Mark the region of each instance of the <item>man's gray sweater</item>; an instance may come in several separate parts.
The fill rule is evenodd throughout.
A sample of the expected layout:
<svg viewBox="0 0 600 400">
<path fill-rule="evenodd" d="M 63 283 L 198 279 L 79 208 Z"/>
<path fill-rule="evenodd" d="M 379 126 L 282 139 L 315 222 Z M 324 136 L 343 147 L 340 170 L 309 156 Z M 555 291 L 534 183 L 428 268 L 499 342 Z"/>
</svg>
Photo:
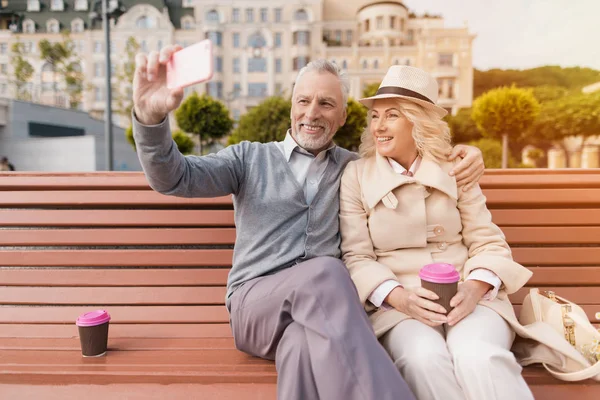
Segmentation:
<svg viewBox="0 0 600 400">
<path fill-rule="evenodd" d="M 172 139 L 167 119 L 157 126 L 143 126 L 134 119 L 133 130 L 139 159 L 151 187 L 160 193 L 183 197 L 214 197 L 233 194 L 235 214 L 236 236 L 232 266 L 227 283 L 227 299 L 239 285 L 251 279 L 272 273 L 310 259 L 321 256 L 340 257 L 339 218 L 339 187 L 341 175 L 347 163 L 357 158 L 356 154 L 336 146 L 329 150 L 329 162 L 319 185 L 318 191 L 309 206 L 306 202 L 303 189 L 297 182 L 282 153 L 274 142 L 265 144 L 245 142 L 230 146 L 216 154 L 204 156 L 183 156 Z"/>
</svg>

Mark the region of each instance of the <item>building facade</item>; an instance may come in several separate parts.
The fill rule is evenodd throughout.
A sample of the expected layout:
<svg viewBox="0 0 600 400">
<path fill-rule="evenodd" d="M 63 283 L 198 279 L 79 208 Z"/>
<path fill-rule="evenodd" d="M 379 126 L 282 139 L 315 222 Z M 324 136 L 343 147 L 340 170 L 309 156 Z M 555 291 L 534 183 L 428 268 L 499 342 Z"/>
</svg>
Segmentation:
<svg viewBox="0 0 600 400">
<path fill-rule="evenodd" d="M 404 64 L 423 68 L 435 76 L 440 84 L 440 105 L 452 112 L 471 105 L 473 77 L 472 58 L 472 42 L 474 37 L 466 28 L 445 28 L 442 17 L 415 17 L 401 1 L 319 0 L 226 0 L 108 0 L 110 8 L 121 8 L 123 14 L 111 21 L 111 52 L 114 72 L 124 62 L 125 46 L 128 39 L 134 36 L 143 51 L 150 52 L 168 44 L 177 43 L 185 47 L 203 39 L 210 39 L 214 45 L 214 77 L 210 82 L 186 89 L 208 94 L 225 102 L 235 119 L 270 95 L 290 95 L 294 80 L 299 70 L 311 60 L 323 57 L 332 60 L 349 73 L 351 80 L 351 97 L 360 97 L 365 86 L 380 81 L 391 64 Z M 103 115 L 105 101 L 104 38 L 100 22 L 90 17 L 90 12 L 98 9 L 99 0 L 2 0 L 0 19 L 0 96 L 11 97 L 15 95 L 11 78 L 13 71 L 11 47 L 17 41 L 23 42 L 24 56 L 32 65 L 35 72 L 27 87 L 34 101 L 56 105 L 67 104 L 63 88 L 50 64 L 40 58 L 38 44 L 40 40 L 61 41 L 63 30 L 69 30 L 78 55 L 81 70 L 87 80 L 81 108 L 99 117 Z M 131 91 L 121 82 L 117 90 Z"/>
</svg>

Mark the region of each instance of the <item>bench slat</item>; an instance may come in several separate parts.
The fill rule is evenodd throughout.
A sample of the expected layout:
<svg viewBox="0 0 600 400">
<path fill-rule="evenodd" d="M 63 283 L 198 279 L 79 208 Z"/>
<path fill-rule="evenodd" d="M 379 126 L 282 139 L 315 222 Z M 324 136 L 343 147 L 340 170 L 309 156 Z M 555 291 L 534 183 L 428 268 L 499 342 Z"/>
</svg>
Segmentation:
<svg viewBox="0 0 600 400">
<path fill-rule="evenodd" d="M 235 241 L 235 228 L 187 228 L 183 229 L 159 228 L 134 229 L 128 228 L 108 229 L 50 229 L 39 230 L 35 229 L 19 230 L 15 229 L 7 230 L 0 230 L 0 243 L 5 246 L 112 246 L 177 245 L 197 245 L 220 244 L 233 245 Z"/>
<path fill-rule="evenodd" d="M 122 190 L 109 191 L 95 190 L 83 191 L 74 190 L 70 191 L 0 191 L 0 207 L 16 207 L 21 208 L 26 207 L 55 206 L 68 206 L 76 208 L 104 206 L 115 206 L 121 208 L 136 206 L 178 206 L 232 206 L 232 201 L 230 196 L 214 198 L 183 198 L 163 195 L 149 190 L 140 191 L 134 190 L 130 191 Z"/>
<path fill-rule="evenodd" d="M 600 188 L 562 189 L 516 189 L 505 188 L 501 189 L 488 189 L 484 191 L 488 203 L 488 207 L 493 208 L 500 208 L 515 207 L 522 208 L 525 204 L 534 208 L 547 206 L 556 207 L 594 207 L 600 204 Z"/>
<path fill-rule="evenodd" d="M 226 288 L 222 286 L 210 287 L 155 287 L 151 289 L 144 287 L 22 287 L 0 287 L 0 304 L 42 305 L 72 305 L 83 304 L 90 305 L 94 304 L 111 305 L 198 305 L 224 304 Z"/>
<path fill-rule="evenodd" d="M 524 226 L 596 226 L 600 225 L 600 209 L 494 209 L 490 207 L 494 223 L 503 228 L 509 226 L 515 226 L 519 227 Z"/>
<path fill-rule="evenodd" d="M 55 324 L 60 323 L 73 324 L 78 316 L 93 309 L 105 308 L 111 316 L 111 324 L 129 324 L 138 323 L 142 324 L 171 323 L 177 324 L 186 323 L 229 323 L 228 313 L 224 305 L 210 306 L 128 306 L 118 306 L 102 307 L 102 305 L 95 305 L 91 307 L 81 306 L 52 306 L 42 307 L 20 306 L 6 306 L 0 307 L 0 323 Z"/>
<path fill-rule="evenodd" d="M 128 338 L 114 337 L 110 334 L 108 346 L 109 351 L 125 351 L 154 350 L 158 351 L 173 350 L 223 349 L 230 350 L 235 349 L 234 342 L 232 337 L 213 338 L 205 338 L 201 340 L 193 338 L 147 338 L 143 337 L 135 338 Z M 73 337 L 71 338 L 0 338 L 0 350 L 74 350 L 79 351 L 81 348 L 79 337 Z"/>
<path fill-rule="evenodd" d="M 518 262 L 530 266 L 549 265 L 547 266 L 574 265 L 592 265 L 596 263 L 600 260 L 600 247 L 558 247 L 534 248 L 518 247 L 512 248 L 513 258 Z"/>
<path fill-rule="evenodd" d="M 0 258 L 2 265 L 11 266 L 92 266 L 98 267 L 117 266 L 173 267 L 218 266 L 231 266 L 233 250 L 225 249 L 209 249 L 205 250 L 187 249 L 177 250 L 26 250 L 6 250 L 0 251 Z"/>
<path fill-rule="evenodd" d="M 231 337 L 232 335 L 230 327 L 228 323 L 209 323 L 163 324 L 158 323 L 138 324 L 120 324 L 112 323 L 110 326 L 110 338 L 122 338 L 193 338 L 197 340 L 201 338 L 220 337 Z M 78 333 L 77 328 L 74 323 L 68 324 L 31 324 L 23 323 L 21 324 L 0 324 L 0 338 L 78 338 Z"/>
<path fill-rule="evenodd" d="M 78 227 L 84 226 L 103 227 L 119 227 L 126 226 L 152 227 L 165 226 L 169 227 L 182 226 L 234 226 L 234 210 L 44 210 L 32 209 L 26 210 L 0 209 L 0 226 L 16 226 L 63 227 L 67 226 Z"/>
<path fill-rule="evenodd" d="M 510 245 L 520 245 L 535 244 L 539 245 L 558 244 L 573 244 L 577 245 L 590 244 L 600 244 L 600 226 L 592 227 L 501 227 Z"/>
<path fill-rule="evenodd" d="M 590 305 L 584 304 L 579 304 L 581 307 L 585 312 L 590 322 L 596 325 L 600 323 L 600 319 L 596 318 L 596 313 L 598 313 L 600 309 L 600 306 L 597 304 Z M 517 303 L 514 307 L 517 317 L 520 313 L 522 305 L 518 304 Z"/>
<path fill-rule="evenodd" d="M 0 286 L 78 286 L 82 287 L 93 286 L 180 286 L 225 285 L 229 271 L 227 267 L 219 269 L 210 268 L 160 269 L 145 269 L 141 270 L 136 268 L 118 269 L 79 269 L 75 268 L 63 269 L 49 268 L 39 269 L 19 268 L 21 267 L 0 269 Z M 528 283 L 531 286 L 567 286 L 571 285 L 592 286 L 600 286 L 600 266 L 562 266 L 558 267 L 528 267 L 534 274 Z"/>
<path fill-rule="evenodd" d="M 577 304 L 587 304 L 591 305 L 598 304 L 598 311 L 600 312 L 600 287 L 559 287 L 547 286 L 545 287 L 539 287 L 540 291 L 553 291 L 558 295 L 567 299 Z M 513 304 L 522 304 L 525 297 L 530 291 L 531 287 L 524 287 L 515 293 L 509 296 L 510 299 Z"/>
<path fill-rule="evenodd" d="M 75 286 L 79 287 L 96 286 L 196 286 L 225 285 L 230 268 L 216 269 L 199 269 L 195 268 L 183 269 L 77 269 L 55 269 L 51 268 L 43 269 L 28 269 L 13 268 L 9 269 L 0 269 L 0 286 Z"/>
</svg>

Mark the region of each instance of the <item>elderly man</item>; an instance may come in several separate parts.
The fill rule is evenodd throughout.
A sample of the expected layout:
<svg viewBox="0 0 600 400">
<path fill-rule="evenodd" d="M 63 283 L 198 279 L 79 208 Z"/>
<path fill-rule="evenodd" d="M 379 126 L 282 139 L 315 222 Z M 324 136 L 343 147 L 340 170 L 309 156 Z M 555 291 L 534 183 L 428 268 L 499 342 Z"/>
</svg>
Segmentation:
<svg viewBox="0 0 600 400">
<path fill-rule="evenodd" d="M 283 399 L 343 399 L 352 400 L 414 399 L 412 394 L 374 335 L 346 268 L 340 260 L 338 222 L 340 177 L 347 163 L 358 156 L 333 144 L 334 134 L 345 122 L 349 84 L 343 73 L 333 64 L 324 60 L 314 61 L 299 72 L 293 92 L 290 129 L 283 142 L 259 143 L 243 142 L 207 156 L 183 156 L 171 138 L 167 117 L 182 102 L 183 90 L 166 88 L 166 63 L 179 46 L 169 46 L 158 52 L 137 55 L 134 82 L 134 134 L 139 158 L 151 187 L 160 193 L 186 197 L 212 197 L 233 194 L 237 235 L 231 272 L 228 279 L 226 301 L 236 347 L 249 354 L 275 361 L 278 373 L 278 398 Z M 458 179 L 468 184 L 478 179 L 484 170 L 480 151 L 469 146 L 456 149 L 451 157 L 465 156 L 455 171 Z"/>
</svg>

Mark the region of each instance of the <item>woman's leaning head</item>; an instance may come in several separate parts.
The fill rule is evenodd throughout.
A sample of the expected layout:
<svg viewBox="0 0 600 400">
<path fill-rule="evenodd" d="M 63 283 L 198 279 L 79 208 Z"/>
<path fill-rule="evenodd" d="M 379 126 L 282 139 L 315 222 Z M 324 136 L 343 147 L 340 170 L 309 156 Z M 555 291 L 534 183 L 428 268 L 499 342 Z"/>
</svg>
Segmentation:
<svg viewBox="0 0 600 400">
<path fill-rule="evenodd" d="M 415 155 L 427 156 L 439 162 L 444 161 L 451 150 L 451 138 L 448 124 L 440 118 L 439 114 L 433 110 L 420 105 L 403 97 L 386 98 L 376 99 L 371 104 L 368 115 L 368 125 L 362 135 L 359 152 L 362 157 L 372 156 L 377 152 L 383 156 L 392 158 L 399 162 Z"/>
</svg>

